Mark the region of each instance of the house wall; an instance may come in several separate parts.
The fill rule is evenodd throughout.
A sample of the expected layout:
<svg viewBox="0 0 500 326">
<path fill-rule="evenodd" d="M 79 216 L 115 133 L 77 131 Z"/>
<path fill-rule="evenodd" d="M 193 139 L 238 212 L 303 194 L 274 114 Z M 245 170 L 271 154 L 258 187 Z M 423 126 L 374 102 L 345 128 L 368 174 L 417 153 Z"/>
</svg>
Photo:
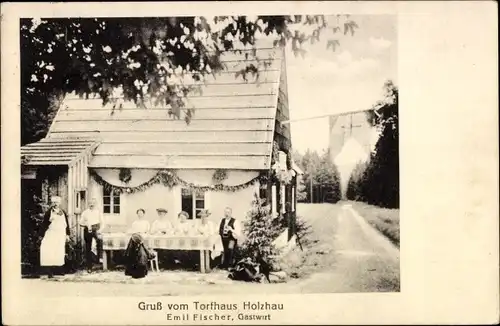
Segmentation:
<svg viewBox="0 0 500 326">
<path fill-rule="evenodd" d="M 181 210 L 181 186 L 169 188 L 160 184 L 156 184 L 143 191 L 130 194 L 126 193 L 120 195 L 121 209 L 120 215 L 104 214 L 105 223 L 111 226 L 111 231 L 125 231 L 136 218 L 137 209 L 142 208 L 146 210 L 145 218 L 152 223 L 157 217 L 156 209 L 162 207 L 168 210 L 167 218 L 176 219 L 178 214 Z M 205 193 L 205 208 L 210 210 L 211 214 L 210 219 L 217 225 L 223 216 L 225 207 L 230 206 L 233 210 L 234 217 L 240 220 L 244 218 L 251 207 L 254 193 L 258 193 L 259 183 L 235 192 L 227 192 L 209 191 Z M 213 170 L 181 170 L 176 173 L 184 181 L 199 185 L 210 185 L 212 181 Z M 228 177 L 223 183 L 227 185 L 236 185 L 244 183 L 258 176 L 258 171 L 228 171 Z M 101 210 L 103 209 L 103 188 L 91 177 L 89 183 L 89 198 L 95 198 Z M 97 172 L 110 178 L 118 175 L 119 171 L 112 169 L 101 169 Z M 132 182 L 137 174 L 142 172 L 143 178 L 154 175 L 156 171 L 144 171 L 132 169 Z"/>
</svg>

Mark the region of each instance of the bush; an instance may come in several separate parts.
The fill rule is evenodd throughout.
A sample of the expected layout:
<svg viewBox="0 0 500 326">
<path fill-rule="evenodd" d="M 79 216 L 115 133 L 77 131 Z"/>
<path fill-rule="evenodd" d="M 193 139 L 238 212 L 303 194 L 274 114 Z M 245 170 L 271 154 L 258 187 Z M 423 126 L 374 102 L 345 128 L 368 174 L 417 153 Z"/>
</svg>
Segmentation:
<svg viewBox="0 0 500 326">
<path fill-rule="evenodd" d="M 22 241 L 21 251 L 22 273 L 24 274 L 33 272 L 37 270 L 39 265 L 39 250 L 42 238 L 39 230 L 44 217 L 44 213 L 48 208 L 38 196 L 32 196 L 32 198 L 23 201 L 22 204 L 23 210 L 21 228 L 21 243 Z"/>
<path fill-rule="evenodd" d="M 307 236 L 311 233 L 311 228 L 310 224 L 305 221 L 302 217 L 298 216 L 296 218 L 296 232 L 299 239 L 298 239 L 301 243 L 303 246 L 307 240 Z"/>
<path fill-rule="evenodd" d="M 269 263 L 272 267 L 276 266 L 275 258 L 277 251 L 273 243 L 273 242 L 283 230 L 282 223 L 283 217 L 277 219 L 273 218 L 270 207 L 265 204 L 265 200 L 261 199 L 256 195 L 254 195 L 254 199 L 252 203 L 252 207 L 248 214 L 244 224 L 244 231 L 246 238 L 241 247 L 240 250 L 241 255 L 252 258 L 261 257 Z"/>
<path fill-rule="evenodd" d="M 65 268 L 67 272 L 71 272 L 75 271 L 79 269 L 83 266 L 84 262 L 82 242 L 77 241 L 75 232 L 71 232 L 70 241 L 66 245 L 66 251 Z"/>
</svg>

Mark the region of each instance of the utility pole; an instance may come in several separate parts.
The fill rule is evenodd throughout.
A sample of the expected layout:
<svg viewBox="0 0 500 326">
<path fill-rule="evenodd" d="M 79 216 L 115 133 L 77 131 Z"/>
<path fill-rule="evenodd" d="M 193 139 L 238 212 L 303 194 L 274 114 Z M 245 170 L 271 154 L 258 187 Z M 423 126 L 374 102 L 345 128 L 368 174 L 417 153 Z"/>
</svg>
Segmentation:
<svg viewBox="0 0 500 326">
<path fill-rule="evenodd" d="M 308 166 L 310 182 L 310 203 L 313 203 L 313 174 L 312 163 L 313 162 L 309 161 L 309 166 Z"/>
<path fill-rule="evenodd" d="M 313 203 L 313 180 L 312 171 L 310 171 L 310 202 Z"/>
</svg>

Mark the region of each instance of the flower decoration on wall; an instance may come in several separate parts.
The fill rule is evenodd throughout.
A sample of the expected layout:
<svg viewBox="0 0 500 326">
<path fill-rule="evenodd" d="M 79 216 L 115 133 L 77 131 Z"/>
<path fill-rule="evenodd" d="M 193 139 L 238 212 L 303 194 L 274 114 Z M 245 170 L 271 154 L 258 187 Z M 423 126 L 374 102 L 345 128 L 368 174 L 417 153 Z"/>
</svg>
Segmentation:
<svg viewBox="0 0 500 326">
<path fill-rule="evenodd" d="M 221 169 L 217 169 L 214 173 L 212 179 L 215 184 L 222 184 L 228 177 L 228 175 L 227 170 Z"/>
<path fill-rule="evenodd" d="M 161 184 L 169 188 L 179 185 L 192 190 L 203 191 L 218 191 L 235 192 L 247 188 L 266 179 L 265 174 L 262 174 L 242 184 L 230 186 L 221 184 L 204 186 L 198 185 L 184 181 L 176 175 L 173 171 L 167 170 L 160 170 L 154 177 L 140 185 L 134 187 L 113 185 L 107 182 L 94 171 L 90 169 L 90 173 L 93 177 L 95 181 L 105 189 L 117 193 L 132 193 L 144 191 L 153 185 L 157 184 Z"/>
<path fill-rule="evenodd" d="M 277 180 L 281 183 L 286 185 L 290 184 L 293 178 L 293 170 L 275 170 L 275 176 Z"/>
<path fill-rule="evenodd" d="M 129 183 L 132 177 L 131 174 L 131 170 L 128 168 L 121 168 L 119 172 L 119 180 L 124 183 L 127 184 Z"/>
</svg>

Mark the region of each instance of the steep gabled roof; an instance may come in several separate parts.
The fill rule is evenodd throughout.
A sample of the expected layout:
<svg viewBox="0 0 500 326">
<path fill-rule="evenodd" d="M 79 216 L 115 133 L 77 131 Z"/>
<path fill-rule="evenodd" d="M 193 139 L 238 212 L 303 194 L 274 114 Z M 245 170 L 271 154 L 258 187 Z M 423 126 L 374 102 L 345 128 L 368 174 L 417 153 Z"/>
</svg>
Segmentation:
<svg viewBox="0 0 500 326">
<path fill-rule="evenodd" d="M 89 166 L 114 168 L 125 167 L 133 168 L 226 169 L 258 170 L 268 169 L 270 165 L 283 55 L 282 49 L 258 49 L 257 54 L 260 59 L 265 59 L 270 64 L 256 76 L 247 75 L 247 81 L 241 76 L 236 77 L 236 73 L 251 64 L 257 64 L 254 59 L 250 59 L 244 53 L 228 52 L 223 54 L 221 59 L 226 69 L 214 76 L 208 77 L 203 85 L 201 94 L 195 93 L 188 95 L 186 106 L 195 110 L 189 125 L 184 121 L 172 118 L 168 113 L 168 107 L 158 107 L 150 104 L 147 109 L 139 108 L 133 103 L 124 103 L 121 109 L 112 110 L 112 103 L 103 107 L 100 99 L 82 99 L 75 96 L 66 97 L 57 114 L 47 136 L 50 139 L 72 139 L 85 138 L 98 139 L 101 143 L 94 153 Z"/>
</svg>

